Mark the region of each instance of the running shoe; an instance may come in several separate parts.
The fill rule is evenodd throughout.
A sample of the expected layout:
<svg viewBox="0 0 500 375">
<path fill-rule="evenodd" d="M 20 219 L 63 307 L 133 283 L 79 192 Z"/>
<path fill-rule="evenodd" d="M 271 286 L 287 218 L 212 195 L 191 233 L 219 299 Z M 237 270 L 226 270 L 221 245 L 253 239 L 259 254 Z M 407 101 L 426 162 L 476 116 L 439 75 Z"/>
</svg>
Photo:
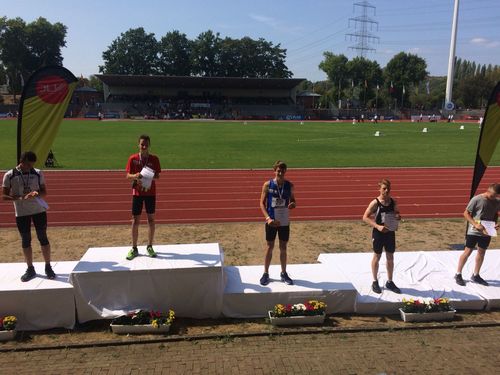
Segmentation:
<svg viewBox="0 0 500 375">
<path fill-rule="evenodd" d="M 35 272 L 34 266 L 29 266 L 26 271 L 21 277 L 21 281 L 24 282 L 26 282 L 36 277 L 36 270 Z"/>
<path fill-rule="evenodd" d="M 288 285 L 293 285 L 293 280 L 288 276 L 287 272 L 281 272 L 280 277 L 281 277 L 281 281 L 287 284 Z"/>
<path fill-rule="evenodd" d="M 260 280 L 260 284 L 264 286 L 268 285 L 270 281 L 269 274 L 267 273 L 263 273 L 263 274 Z"/>
<path fill-rule="evenodd" d="M 129 251 L 126 258 L 127 260 L 131 260 L 138 256 L 139 255 L 137 247 L 132 247 Z"/>
<path fill-rule="evenodd" d="M 153 245 L 148 245 L 146 251 L 147 249 L 148 256 L 151 257 L 156 257 L 157 255 L 152 246 Z"/>
<path fill-rule="evenodd" d="M 454 277 L 455 280 L 457 284 L 461 286 L 465 286 L 466 284 L 462 277 L 462 275 L 457 273 Z"/>
<path fill-rule="evenodd" d="M 46 264 L 45 267 L 45 273 L 48 279 L 55 279 L 56 277 L 56 275 L 52 268 L 50 264 Z"/>
<path fill-rule="evenodd" d="M 489 286 L 488 282 L 483 279 L 479 274 L 475 275 L 472 275 L 471 280 L 472 281 L 475 283 L 477 283 L 484 286 Z"/>
<path fill-rule="evenodd" d="M 377 294 L 381 294 L 382 292 L 382 291 L 379 285 L 378 281 L 373 281 L 372 286 L 372 291 Z"/>
<path fill-rule="evenodd" d="M 385 285 L 386 288 L 397 294 L 401 294 L 401 290 L 397 287 L 393 281 L 387 281 Z"/>
</svg>

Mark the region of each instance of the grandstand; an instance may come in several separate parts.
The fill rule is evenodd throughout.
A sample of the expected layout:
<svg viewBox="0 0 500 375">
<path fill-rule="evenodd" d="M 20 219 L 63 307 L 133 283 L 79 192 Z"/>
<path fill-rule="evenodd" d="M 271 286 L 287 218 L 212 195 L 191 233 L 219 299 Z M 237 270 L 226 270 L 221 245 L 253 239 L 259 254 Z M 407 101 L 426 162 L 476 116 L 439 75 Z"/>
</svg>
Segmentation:
<svg viewBox="0 0 500 375">
<path fill-rule="evenodd" d="M 297 103 L 297 86 L 305 79 L 249 78 L 200 77 L 117 75 L 101 74 L 96 76 L 103 82 L 104 101 L 102 105 L 103 116 L 108 117 L 113 114 L 121 118 L 131 118 L 138 117 L 143 118 L 180 119 L 200 118 L 211 119 L 249 119 L 270 120 L 303 119 L 304 107 Z"/>
</svg>

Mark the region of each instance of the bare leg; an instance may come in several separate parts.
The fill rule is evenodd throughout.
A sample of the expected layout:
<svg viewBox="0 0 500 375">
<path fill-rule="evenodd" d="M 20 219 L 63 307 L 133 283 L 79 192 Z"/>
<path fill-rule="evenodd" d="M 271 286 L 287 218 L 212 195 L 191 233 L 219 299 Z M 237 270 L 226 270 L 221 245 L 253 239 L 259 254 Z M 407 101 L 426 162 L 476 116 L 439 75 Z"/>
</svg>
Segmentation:
<svg viewBox="0 0 500 375">
<path fill-rule="evenodd" d="M 32 251 L 32 247 L 30 246 L 31 247 L 23 248 L 23 252 L 25 260 L 28 266 L 29 267 L 33 266 L 33 260 Z"/>
<path fill-rule="evenodd" d="M 147 215 L 148 221 L 149 230 L 148 233 L 148 245 L 153 245 L 154 236 L 155 232 L 155 214 L 149 214 Z"/>
<path fill-rule="evenodd" d="M 140 220 L 140 215 L 134 215 L 132 219 L 132 245 L 133 247 L 137 247 L 138 239 L 138 235 Z"/>
<path fill-rule="evenodd" d="M 285 273 L 286 272 L 287 260 L 287 241 L 281 241 L 280 239 L 279 243 L 280 253 L 280 257 L 281 269 L 282 273 Z"/>
<path fill-rule="evenodd" d="M 469 257 L 472 253 L 473 249 L 468 248 L 466 247 L 461 255 L 459 259 L 457 270 L 457 273 L 460 274 L 462 273 L 463 268 L 465 265 Z"/>
<path fill-rule="evenodd" d="M 41 245 L 42 254 L 46 264 L 50 264 L 51 260 L 51 249 L 50 244 L 42 246 Z"/>
<path fill-rule="evenodd" d="M 374 253 L 373 256 L 372 260 L 371 265 L 373 280 L 376 281 L 378 280 L 379 263 L 381 256 L 381 254 L 378 254 Z"/>
<path fill-rule="evenodd" d="M 474 275 L 479 275 L 481 267 L 483 263 L 486 251 L 486 249 L 483 249 L 478 247 L 478 250 L 476 256 L 475 262 Z"/>
<path fill-rule="evenodd" d="M 394 254 L 392 253 L 386 252 L 387 268 L 388 277 L 388 281 L 392 281 L 393 280 L 394 262 Z"/>
<path fill-rule="evenodd" d="M 267 245 L 265 257 L 265 263 L 264 267 L 265 267 L 264 271 L 265 273 L 269 273 L 269 269 L 271 262 L 272 258 L 272 254 L 274 247 L 274 241 L 267 241 Z"/>
</svg>

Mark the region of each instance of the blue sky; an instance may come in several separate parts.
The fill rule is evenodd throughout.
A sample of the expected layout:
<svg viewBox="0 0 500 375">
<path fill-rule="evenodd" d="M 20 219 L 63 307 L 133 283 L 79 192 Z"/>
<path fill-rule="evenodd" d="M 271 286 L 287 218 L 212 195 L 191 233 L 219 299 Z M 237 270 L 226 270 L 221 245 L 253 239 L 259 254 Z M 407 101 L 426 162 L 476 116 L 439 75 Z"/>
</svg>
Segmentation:
<svg viewBox="0 0 500 375">
<path fill-rule="evenodd" d="M 323 51 L 346 54 L 350 58 L 356 53 L 348 48 L 352 44 L 345 35 L 355 29 L 348 27 L 348 19 L 357 15 L 353 10 L 354 0 L 258 0 L 248 1 L 232 0 L 180 0 L 170 1 L 142 0 L 104 1 L 90 0 L 82 1 L 64 0 L 0 0 L 0 14 L 11 18 L 19 16 L 28 22 L 42 16 L 53 22 L 61 22 L 68 27 L 67 47 L 63 49 L 64 65 L 77 76 L 98 73 L 98 67 L 102 62 L 102 53 L 110 45 L 111 41 L 130 28 L 143 27 L 160 39 L 166 32 L 177 29 L 194 39 L 200 32 L 211 29 L 225 36 L 236 38 L 247 36 L 254 38 L 262 37 L 287 49 L 287 64 L 295 77 L 306 78 L 315 81 L 325 79 L 325 75 L 318 67 Z M 412 52 L 426 59 L 431 75 L 446 75 L 454 0 L 370 0 L 376 8 L 376 14 L 370 13 L 370 17 L 379 22 L 379 29 L 372 32 L 380 38 L 380 42 L 373 45 L 377 52 L 367 55 L 384 66 L 393 55 L 401 51 Z M 496 0 L 460 0 L 460 8 L 457 56 L 481 63 L 500 64 L 500 2 Z"/>
</svg>

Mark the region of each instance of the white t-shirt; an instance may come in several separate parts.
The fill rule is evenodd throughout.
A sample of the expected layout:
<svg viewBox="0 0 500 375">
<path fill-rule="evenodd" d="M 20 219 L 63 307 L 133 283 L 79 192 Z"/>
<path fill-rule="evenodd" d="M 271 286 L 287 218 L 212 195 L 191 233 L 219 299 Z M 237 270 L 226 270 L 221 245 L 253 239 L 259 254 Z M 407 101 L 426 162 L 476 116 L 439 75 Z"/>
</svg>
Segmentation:
<svg viewBox="0 0 500 375">
<path fill-rule="evenodd" d="M 10 188 L 10 194 L 16 196 L 23 196 L 32 191 L 40 191 L 40 186 L 45 184 L 44 174 L 38 169 L 32 169 L 27 173 L 23 173 L 18 167 L 14 168 L 5 173 L 3 179 L 2 188 Z M 16 217 L 38 214 L 47 210 L 35 199 L 29 199 L 27 200 L 17 200 L 13 201 L 15 210 Z"/>
</svg>

